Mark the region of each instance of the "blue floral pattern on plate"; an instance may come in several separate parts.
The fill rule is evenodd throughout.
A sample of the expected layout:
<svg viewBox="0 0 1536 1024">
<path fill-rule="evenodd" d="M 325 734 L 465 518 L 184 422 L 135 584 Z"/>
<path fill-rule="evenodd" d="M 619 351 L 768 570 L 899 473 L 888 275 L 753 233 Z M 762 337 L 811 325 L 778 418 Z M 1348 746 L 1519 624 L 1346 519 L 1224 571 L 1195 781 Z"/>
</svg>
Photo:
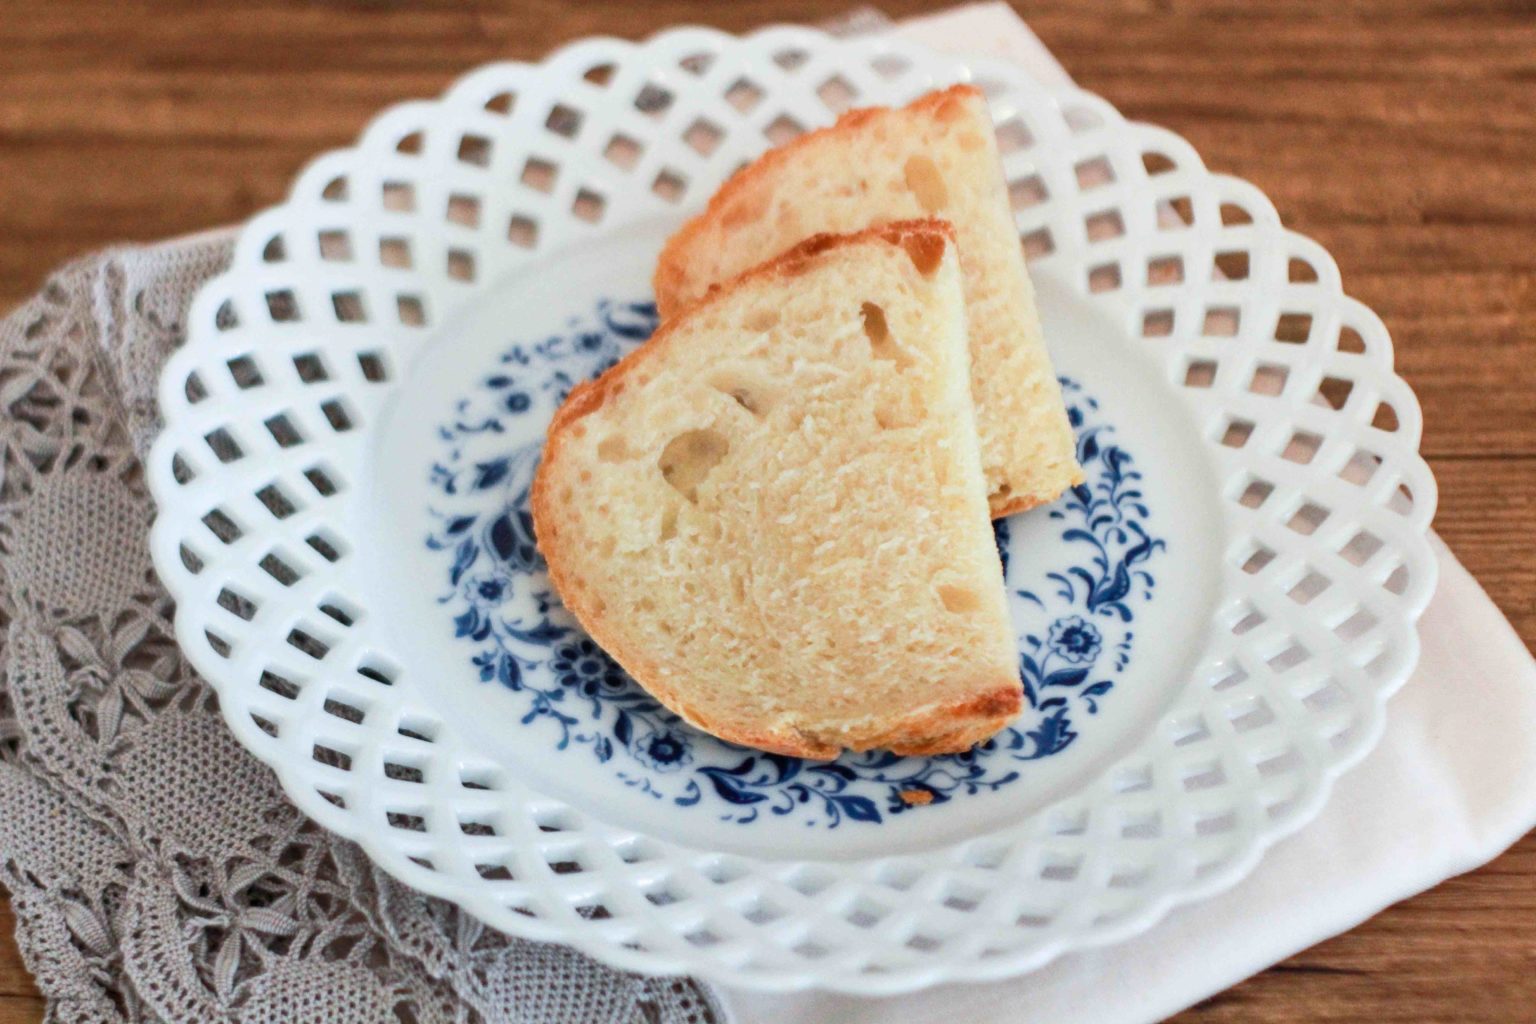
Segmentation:
<svg viewBox="0 0 1536 1024">
<path fill-rule="evenodd" d="M 1041 513 L 1060 524 L 1065 563 L 1024 587 L 1009 577 L 1016 619 L 1027 627 L 1019 639 L 1026 711 L 1009 729 L 963 754 L 907 758 L 881 751 L 847 754 L 832 762 L 814 762 L 741 748 L 701 733 L 650 697 L 582 631 L 554 594 L 535 544 L 528 499 L 544 431 L 533 410 L 552 411 L 576 383 L 601 372 L 650 335 L 657 321 L 650 303 L 603 302 L 563 333 L 531 344 L 512 344 L 438 432 L 443 452 L 430 471 L 432 488 L 454 512 L 431 509 L 436 526 L 424 542 L 440 555 L 444 573 L 439 601 L 480 680 L 515 693 L 523 725 L 539 731 L 556 751 L 610 765 L 616 779 L 639 794 L 746 825 L 766 814 L 800 819 L 808 827 L 836 828 L 846 821 L 875 825 L 924 803 L 938 803 L 1003 788 L 1021 779 L 1025 763 L 1067 750 L 1133 657 L 1135 608 L 1154 597 L 1155 579 L 1148 567 L 1167 544 L 1153 533 L 1134 458 L 1117 440 L 1096 399 L 1070 378 L 1061 380 L 1086 480 Z M 994 524 L 1006 576 L 1009 570 L 1010 522 Z"/>
</svg>

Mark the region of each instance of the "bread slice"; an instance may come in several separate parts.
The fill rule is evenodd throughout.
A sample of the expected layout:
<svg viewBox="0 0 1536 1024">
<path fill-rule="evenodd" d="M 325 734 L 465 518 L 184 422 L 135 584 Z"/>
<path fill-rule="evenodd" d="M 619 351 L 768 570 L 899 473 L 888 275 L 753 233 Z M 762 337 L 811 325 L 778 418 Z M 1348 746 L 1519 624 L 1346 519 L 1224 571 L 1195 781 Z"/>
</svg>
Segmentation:
<svg viewBox="0 0 1536 1024">
<path fill-rule="evenodd" d="M 1051 500 L 1082 479 L 1059 388 L 1045 345 L 1009 201 L 990 115 L 980 91 L 968 85 L 926 95 L 903 109 L 870 108 L 846 113 L 834 126 L 802 136 L 770 152 L 729 180 L 712 199 L 706 211 L 686 224 L 664 247 L 653 279 L 659 310 L 665 318 L 709 289 L 817 232 L 850 232 L 904 218 L 938 216 L 953 222 L 960 247 L 970 325 L 971 376 L 992 516 L 1002 517 Z"/>
<path fill-rule="evenodd" d="M 558 593 L 594 639 L 660 701 L 699 728 L 731 741 L 783 754 L 829 759 L 844 748 L 926 753 L 961 751 L 1002 728 L 1022 707 L 1017 655 L 988 513 L 969 388 L 963 293 L 951 228 L 941 221 L 894 224 L 848 236 L 820 236 L 737 278 L 663 324 L 653 338 L 597 379 L 574 389 L 553 419 L 532 496 L 536 535 Z"/>
</svg>

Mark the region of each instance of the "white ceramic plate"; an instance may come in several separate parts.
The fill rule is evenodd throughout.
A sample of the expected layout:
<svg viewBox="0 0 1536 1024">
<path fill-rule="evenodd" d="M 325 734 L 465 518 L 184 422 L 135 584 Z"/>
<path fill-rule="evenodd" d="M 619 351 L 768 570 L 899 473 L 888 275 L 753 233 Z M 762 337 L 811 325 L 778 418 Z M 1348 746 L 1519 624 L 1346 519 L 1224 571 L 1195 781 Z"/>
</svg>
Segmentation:
<svg viewBox="0 0 1536 1024">
<path fill-rule="evenodd" d="M 1235 883 L 1269 844 L 1315 815 L 1335 777 L 1377 741 L 1386 702 L 1416 662 L 1415 619 L 1431 594 L 1433 481 L 1417 452 L 1419 416 L 1378 319 L 1342 294 L 1336 265 L 1317 245 L 1285 231 L 1256 189 L 1207 172 L 1186 143 L 1078 91 L 1047 92 L 1010 65 L 958 61 L 885 40 L 838 41 L 804 29 L 771 29 L 743 39 L 687 28 L 641 43 L 587 40 L 537 65 L 496 64 L 470 74 L 441 99 L 387 110 L 353 149 L 322 156 L 298 181 L 288 202 L 247 226 L 229 272 L 204 289 L 161 387 L 166 429 L 152 455 L 156 565 L 178 603 L 178 639 L 219 695 L 230 726 L 312 817 L 359 842 L 389 872 L 514 934 L 569 943 L 622 968 L 699 974 L 745 986 L 879 992 L 1022 972 L 1068 950 L 1134 935 L 1175 905 Z M 957 79 L 987 88 L 1053 354 L 1064 379 L 1089 483 L 1053 506 L 1013 518 L 1000 529 L 1030 708 L 1012 729 L 968 756 L 904 759 L 865 753 L 824 766 L 737 749 L 691 730 L 653 702 L 582 635 L 551 593 L 533 544 L 525 498 L 546 422 L 566 390 L 642 340 L 654 324 L 647 279 L 660 242 L 746 158 L 853 103 L 898 103 Z"/>
</svg>

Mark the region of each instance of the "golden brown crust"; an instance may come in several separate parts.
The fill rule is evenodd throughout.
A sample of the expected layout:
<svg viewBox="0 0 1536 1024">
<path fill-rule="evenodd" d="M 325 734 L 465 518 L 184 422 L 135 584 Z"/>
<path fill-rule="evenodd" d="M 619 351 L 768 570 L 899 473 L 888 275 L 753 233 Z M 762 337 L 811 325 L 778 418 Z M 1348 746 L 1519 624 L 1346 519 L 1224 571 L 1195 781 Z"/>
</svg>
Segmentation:
<svg viewBox="0 0 1536 1024">
<path fill-rule="evenodd" d="M 845 749 L 855 750 L 888 749 L 895 753 L 912 756 L 962 752 L 999 732 L 1022 712 L 1022 688 L 1017 679 L 1011 677 L 985 692 L 958 702 L 928 709 L 898 721 L 876 734 L 859 738 L 850 743 L 833 742 L 791 727 L 789 733 L 745 728 L 738 723 L 718 722 L 701 715 L 678 700 L 664 687 L 653 689 L 650 683 L 641 684 L 660 701 L 698 728 L 733 743 L 780 754 L 818 760 L 834 759 Z"/>
<path fill-rule="evenodd" d="M 994 520 L 1002 519 L 1029 510 L 1047 502 L 1046 498 L 1029 496 L 1021 497 L 1005 501 L 999 499 L 997 495 L 991 495 L 989 499 L 989 516 Z M 1058 495 L 1048 500 L 1055 500 Z"/>
<path fill-rule="evenodd" d="M 642 651 L 627 646 L 611 628 L 604 610 L 570 571 L 560 539 L 559 503 L 553 495 L 552 470 L 560 461 L 572 427 L 622 393 L 632 373 L 665 351 L 675 330 L 676 318 L 662 324 L 651 338 L 596 379 L 575 386 L 552 418 L 530 497 L 536 539 L 548 565 L 551 581 L 563 602 L 595 641 L 656 699 L 695 726 L 728 741 L 771 752 L 814 759 L 833 759 L 844 747 L 793 728 L 786 732 L 753 728 L 709 718 L 688 705 L 660 679 L 656 664 Z M 1002 729 L 1021 709 L 1021 688 L 1016 678 L 990 681 L 978 687 L 979 694 L 959 703 L 928 709 L 899 722 L 867 741 L 859 740 L 856 749 L 891 749 L 898 753 L 942 753 L 962 751 Z M 689 313 L 718 301 L 747 284 L 767 278 L 803 273 L 816 258 L 834 250 L 877 238 L 903 248 L 914 261 L 930 256 L 932 243 L 954 245 L 954 229 L 947 221 L 929 218 L 881 224 L 855 233 L 814 235 L 772 260 L 751 269 L 681 309 Z"/>
<path fill-rule="evenodd" d="M 908 241 L 915 238 L 936 239 L 945 244 L 955 245 L 955 230 L 948 220 L 930 217 L 889 222 L 850 233 L 818 233 L 803 240 L 779 255 L 744 272 L 723 284 L 713 285 L 704 296 L 678 307 L 673 317 L 668 317 L 642 348 L 648 347 L 664 334 L 669 334 L 670 320 L 679 315 L 692 312 L 749 283 L 776 276 L 787 277 L 797 276 L 809 269 L 811 260 L 829 251 L 877 238 L 905 248 Z"/>
<path fill-rule="evenodd" d="M 659 314 L 664 320 L 676 314 L 687 303 L 680 294 L 687 260 L 683 255 L 692 248 L 698 235 L 717 220 L 726 225 L 757 219 L 752 209 L 753 189 L 776 169 L 796 159 L 806 147 L 825 137 L 855 130 L 878 117 L 891 112 L 891 107 L 870 107 L 850 110 L 841 115 L 833 125 L 809 132 L 769 151 L 733 175 L 717 190 L 704 211 L 689 220 L 665 243 L 652 279 Z M 921 112 L 934 109 L 942 120 L 952 118 L 966 99 L 980 99 L 983 95 L 976 86 L 961 84 L 927 94 L 902 109 Z M 743 204 L 750 208 L 742 210 L 732 208 Z"/>
<path fill-rule="evenodd" d="M 1078 466 L 1073 476 L 1066 486 L 1052 494 L 1044 495 L 1029 495 L 1014 497 L 1008 500 L 1002 500 L 998 494 L 989 495 L 989 505 L 991 518 L 995 520 L 1008 517 L 1054 501 L 1064 493 L 1066 489 L 1082 484 L 1086 479 L 1085 472 Z"/>
<path fill-rule="evenodd" d="M 867 744 L 861 744 L 860 749 L 888 749 L 901 755 L 925 755 L 961 752 L 998 732 L 1022 712 L 1022 687 L 1016 675 L 993 681 L 989 688 L 965 700 L 931 709 L 897 723 Z"/>
</svg>

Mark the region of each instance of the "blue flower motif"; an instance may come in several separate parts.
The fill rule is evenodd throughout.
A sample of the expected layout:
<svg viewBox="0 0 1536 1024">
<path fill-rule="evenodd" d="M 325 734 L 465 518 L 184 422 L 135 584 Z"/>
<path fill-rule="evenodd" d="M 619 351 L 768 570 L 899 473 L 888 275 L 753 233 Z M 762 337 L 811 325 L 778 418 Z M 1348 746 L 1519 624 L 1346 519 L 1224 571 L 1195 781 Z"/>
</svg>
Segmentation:
<svg viewBox="0 0 1536 1024">
<path fill-rule="evenodd" d="M 558 644 L 554 647 L 553 656 L 549 664 L 562 686 L 576 690 L 585 696 L 593 696 L 603 691 L 618 692 L 628 688 L 627 678 L 617 664 L 589 638 L 582 638 Z"/>
<path fill-rule="evenodd" d="M 693 758 L 689 748 L 687 736 L 669 729 L 664 729 L 637 736 L 631 750 L 636 758 L 659 772 L 675 771 L 692 762 Z"/>
<path fill-rule="evenodd" d="M 491 608 L 502 604 L 512 593 L 512 580 L 508 575 L 498 573 L 493 575 L 472 577 L 465 585 L 466 594 L 472 605 L 482 608 Z"/>
<path fill-rule="evenodd" d="M 1080 616 L 1073 616 L 1054 621 L 1049 632 L 1049 645 L 1053 651 L 1069 662 L 1077 664 L 1090 663 L 1096 659 L 1101 649 L 1101 636 L 1095 627 Z"/>
</svg>

